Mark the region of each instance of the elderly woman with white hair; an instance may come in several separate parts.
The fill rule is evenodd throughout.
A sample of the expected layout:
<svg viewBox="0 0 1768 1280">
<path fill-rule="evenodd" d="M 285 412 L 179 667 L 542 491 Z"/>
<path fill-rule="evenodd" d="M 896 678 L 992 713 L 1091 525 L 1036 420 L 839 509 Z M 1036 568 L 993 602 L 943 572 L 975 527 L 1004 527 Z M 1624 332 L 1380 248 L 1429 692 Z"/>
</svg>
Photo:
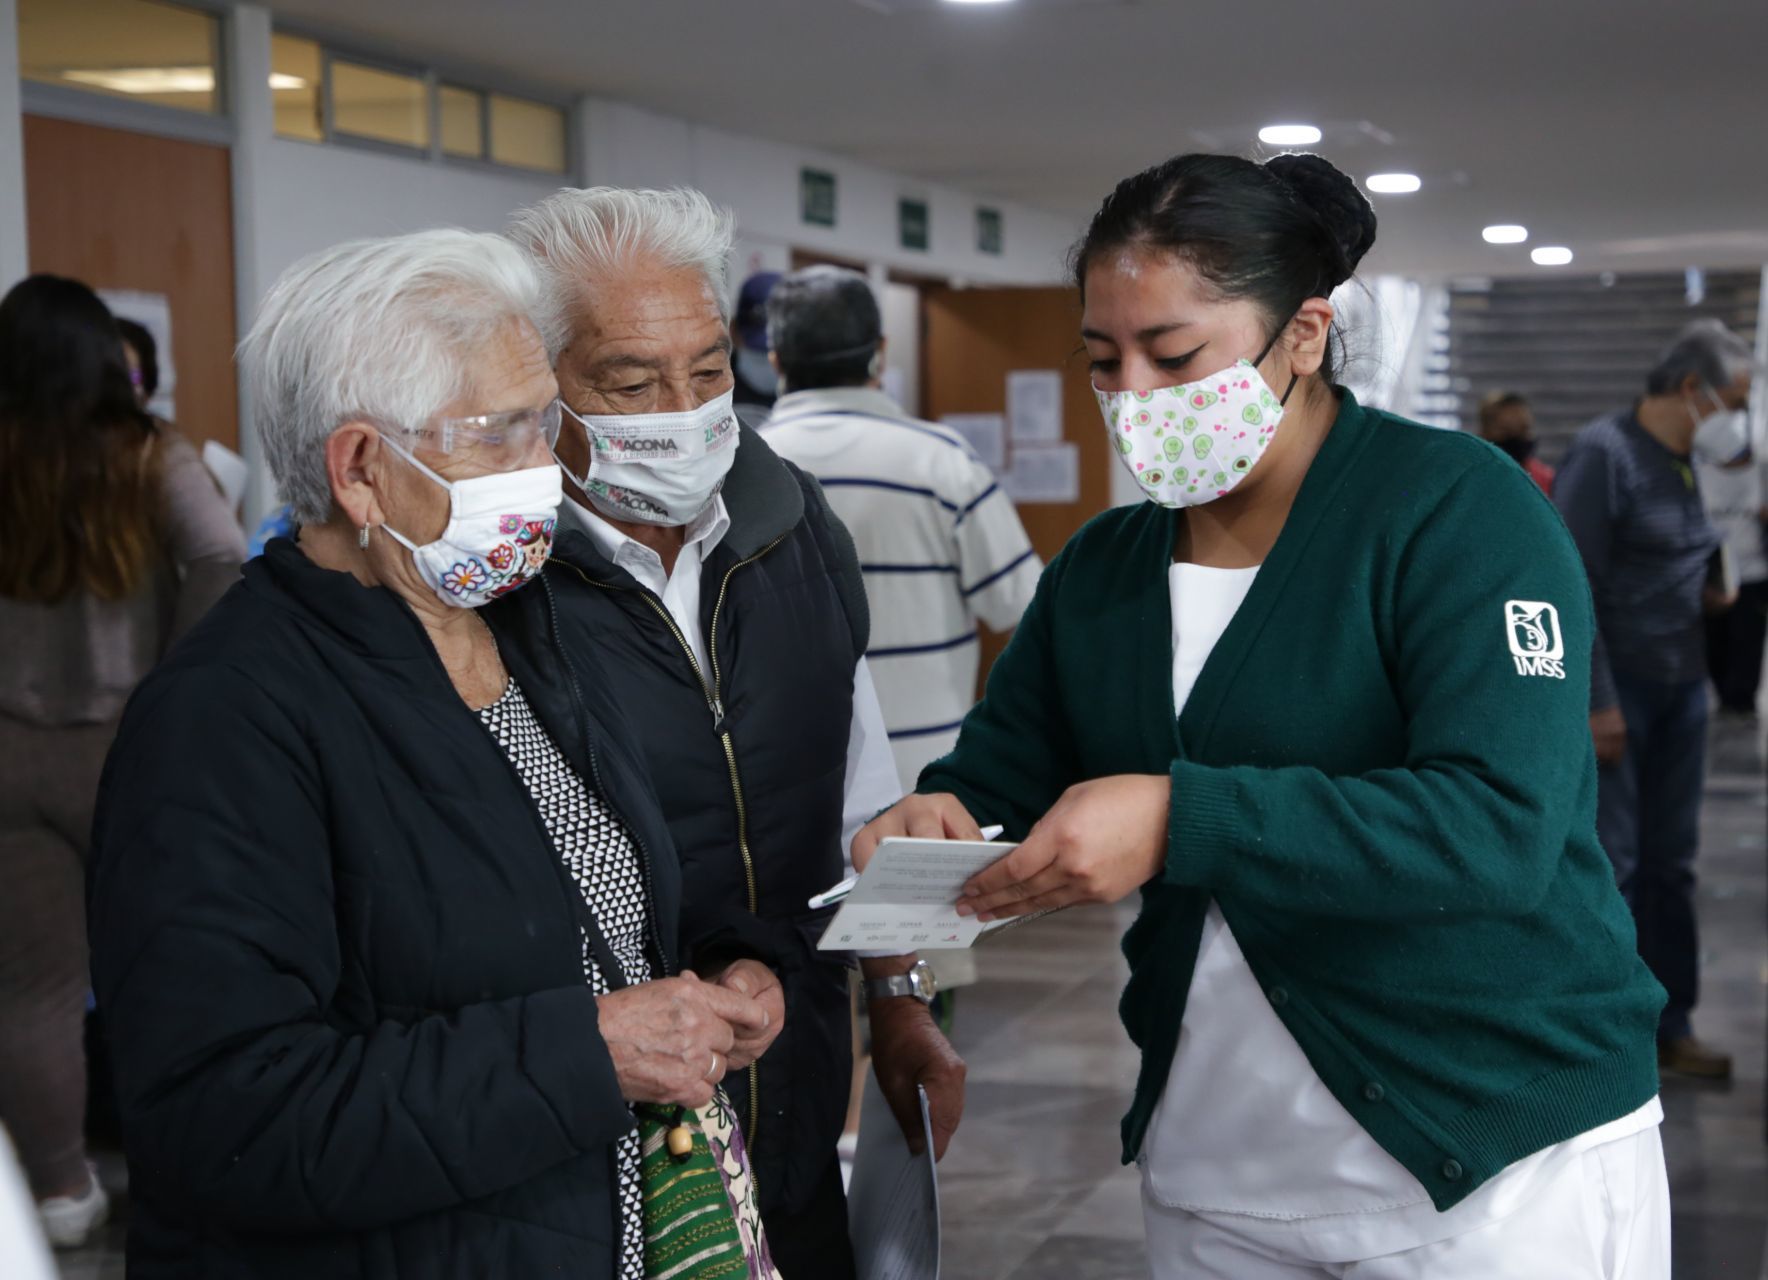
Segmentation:
<svg viewBox="0 0 1768 1280">
<path fill-rule="evenodd" d="M 138 691 L 108 763 L 94 839 L 91 920 L 96 988 L 110 1028 L 131 1179 L 130 1275 L 138 1277 L 643 1277 L 681 1217 L 693 1217 L 694 1252 L 742 1275 L 772 1275 L 719 1078 L 760 1054 L 779 1027 L 756 999 L 675 971 L 681 878 L 664 818 L 591 653 L 560 654 L 554 598 L 572 589 L 545 572 L 562 488 L 550 452 L 561 408 L 537 324 L 546 296 L 526 257 L 499 237 L 434 232 L 333 248 L 293 268 L 272 291 L 241 353 L 267 455 L 300 530 L 276 542 Z M 660 1180 L 683 1188 L 669 1202 L 643 1194 Z"/>
</svg>

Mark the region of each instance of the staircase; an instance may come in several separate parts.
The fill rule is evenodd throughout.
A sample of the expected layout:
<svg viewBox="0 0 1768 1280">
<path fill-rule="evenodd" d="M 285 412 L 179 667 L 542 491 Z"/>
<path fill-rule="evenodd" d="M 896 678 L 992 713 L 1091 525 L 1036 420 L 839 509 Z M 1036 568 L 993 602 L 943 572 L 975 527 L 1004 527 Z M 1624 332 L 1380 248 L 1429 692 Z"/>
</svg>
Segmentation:
<svg viewBox="0 0 1768 1280">
<path fill-rule="evenodd" d="M 1751 342 L 1755 341 L 1762 275 L 1755 270 L 1701 273 L 1539 277 L 1455 282 L 1447 288 L 1446 309 L 1435 317 L 1418 417 L 1476 432 L 1480 398 L 1492 390 L 1517 391 L 1531 401 L 1544 460 L 1557 464 L 1575 434 L 1594 417 L 1625 407 L 1642 394 L 1647 373 L 1681 329 L 1695 318 L 1716 317 Z M 1704 297 L 1690 305 L 1690 289 L 1704 285 Z"/>
</svg>

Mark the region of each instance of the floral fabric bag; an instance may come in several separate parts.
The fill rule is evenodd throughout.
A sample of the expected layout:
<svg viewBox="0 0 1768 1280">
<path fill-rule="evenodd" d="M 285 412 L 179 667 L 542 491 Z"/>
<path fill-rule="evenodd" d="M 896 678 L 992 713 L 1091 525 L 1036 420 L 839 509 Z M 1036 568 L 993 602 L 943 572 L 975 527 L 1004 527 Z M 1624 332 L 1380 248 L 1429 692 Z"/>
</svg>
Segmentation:
<svg viewBox="0 0 1768 1280">
<path fill-rule="evenodd" d="M 722 1089 L 710 1104 L 697 1109 L 645 1107 L 640 1115 L 646 1244 L 645 1274 L 651 1280 L 781 1280 L 765 1242 L 755 1186 L 736 1116 Z"/>
</svg>

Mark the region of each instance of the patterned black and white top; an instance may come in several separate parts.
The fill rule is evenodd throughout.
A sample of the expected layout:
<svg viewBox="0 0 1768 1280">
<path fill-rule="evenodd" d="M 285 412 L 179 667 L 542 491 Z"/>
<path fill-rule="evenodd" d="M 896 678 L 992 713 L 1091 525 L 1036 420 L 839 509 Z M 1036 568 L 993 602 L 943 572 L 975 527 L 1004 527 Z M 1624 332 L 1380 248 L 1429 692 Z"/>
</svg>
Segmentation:
<svg viewBox="0 0 1768 1280">
<path fill-rule="evenodd" d="M 640 858 L 629 832 L 568 762 L 534 714 L 513 678 L 500 699 L 477 712 L 480 720 L 512 762 L 538 808 L 557 852 L 582 892 L 618 962 L 626 983 L 645 982 L 652 977 L 647 951 L 647 904 Z M 644 1233 L 640 1142 L 636 1130 L 620 1140 L 617 1152 L 618 1191 L 622 1237 L 620 1280 L 644 1280 Z M 595 994 L 607 994 L 611 985 L 594 958 L 585 935 L 582 956 L 585 977 Z"/>
</svg>

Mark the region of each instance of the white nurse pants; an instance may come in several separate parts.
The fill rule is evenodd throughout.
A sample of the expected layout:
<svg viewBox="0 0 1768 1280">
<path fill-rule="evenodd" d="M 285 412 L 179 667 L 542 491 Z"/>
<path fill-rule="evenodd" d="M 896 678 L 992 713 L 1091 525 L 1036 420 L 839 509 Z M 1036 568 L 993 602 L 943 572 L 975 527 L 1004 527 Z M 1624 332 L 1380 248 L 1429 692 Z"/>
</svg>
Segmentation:
<svg viewBox="0 0 1768 1280">
<path fill-rule="evenodd" d="M 1443 1240 L 1373 1256 L 1354 1256 L 1354 1222 L 1336 1224 L 1332 1248 L 1310 1243 L 1305 1223 L 1230 1214 L 1198 1213 L 1159 1205 L 1144 1183 L 1144 1216 L 1152 1280 L 1591 1280 L 1670 1280 L 1670 1216 L 1666 1173 L 1658 1126 L 1653 1125 L 1635 1134 L 1584 1151 L 1512 1213 Z"/>
</svg>

